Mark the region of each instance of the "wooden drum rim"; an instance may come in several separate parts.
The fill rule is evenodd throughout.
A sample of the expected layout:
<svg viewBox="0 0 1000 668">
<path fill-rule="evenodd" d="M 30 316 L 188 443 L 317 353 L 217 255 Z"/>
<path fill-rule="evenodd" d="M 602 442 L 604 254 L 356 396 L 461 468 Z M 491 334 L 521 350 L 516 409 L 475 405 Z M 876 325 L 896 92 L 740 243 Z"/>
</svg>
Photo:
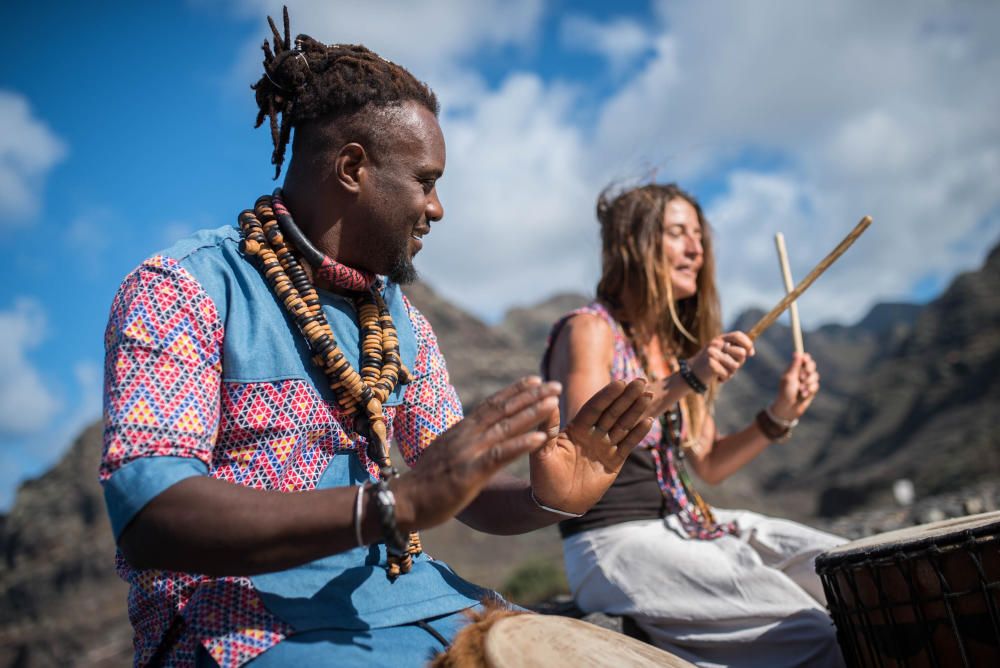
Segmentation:
<svg viewBox="0 0 1000 668">
<path fill-rule="evenodd" d="M 506 617 L 497 621 L 486 634 L 483 652 L 488 668 L 548 668 L 571 665 L 577 668 L 612 666 L 633 666 L 637 668 L 660 666 L 667 668 L 696 668 L 694 665 L 667 652 L 628 636 L 577 619 L 559 616 L 525 614 Z M 519 645 L 510 648 L 509 641 L 513 638 L 521 640 Z"/>
<path fill-rule="evenodd" d="M 827 551 L 818 556 L 815 563 L 817 573 L 822 574 L 843 564 L 895 556 L 902 552 L 918 552 L 932 547 L 945 548 L 959 546 L 969 541 L 1000 534 L 1000 511 L 989 512 L 904 528 L 851 541 Z"/>
</svg>

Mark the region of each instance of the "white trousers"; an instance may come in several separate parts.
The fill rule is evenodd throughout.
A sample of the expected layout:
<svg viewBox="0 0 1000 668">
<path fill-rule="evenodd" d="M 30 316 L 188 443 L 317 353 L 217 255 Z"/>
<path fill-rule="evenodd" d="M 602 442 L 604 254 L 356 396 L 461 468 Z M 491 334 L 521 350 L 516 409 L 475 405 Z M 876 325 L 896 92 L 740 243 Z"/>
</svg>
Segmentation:
<svg viewBox="0 0 1000 668">
<path fill-rule="evenodd" d="M 656 645 L 702 667 L 776 668 L 797 666 L 840 667 L 844 665 L 818 576 L 814 572 L 815 556 L 845 541 L 841 538 L 792 522 L 750 512 L 716 509 L 719 522 L 736 521 L 741 531 L 738 537 L 726 536 L 713 540 L 692 540 L 682 531 L 675 517 L 630 522 L 583 532 L 562 541 L 568 583 L 581 610 L 633 617 Z"/>
</svg>

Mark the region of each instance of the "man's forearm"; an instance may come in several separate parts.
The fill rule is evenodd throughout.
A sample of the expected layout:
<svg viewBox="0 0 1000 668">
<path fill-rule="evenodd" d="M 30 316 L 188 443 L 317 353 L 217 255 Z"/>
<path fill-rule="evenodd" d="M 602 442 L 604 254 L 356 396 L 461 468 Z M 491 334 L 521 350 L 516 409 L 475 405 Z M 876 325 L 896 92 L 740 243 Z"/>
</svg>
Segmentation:
<svg viewBox="0 0 1000 668">
<path fill-rule="evenodd" d="M 355 547 L 357 543 L 353 520 L 357 486 L 289 493 L 248 488 L 205 476 L 186 479 L 165 490 L 138 513 L 122 533 L 119 544 L 126 559 L 135 568 L 156 568 L 223 576 L 249 575 L 286 569 Z M 381 532 L 369 490 L 366 494 L 362 538 L 366 543 L 379 541 Z"/>
<path fill-rule="evenodd" d="M 458 519 L 471 528 L 487 533 L 498 535 L 511 535 L 524 533 L 556 523 L 563 518 L 540 508 L 531 498 L 530 483 L 505 473 L 501 473 L 496 475 L 478 497 L 458 515 Z"/>
</svg>

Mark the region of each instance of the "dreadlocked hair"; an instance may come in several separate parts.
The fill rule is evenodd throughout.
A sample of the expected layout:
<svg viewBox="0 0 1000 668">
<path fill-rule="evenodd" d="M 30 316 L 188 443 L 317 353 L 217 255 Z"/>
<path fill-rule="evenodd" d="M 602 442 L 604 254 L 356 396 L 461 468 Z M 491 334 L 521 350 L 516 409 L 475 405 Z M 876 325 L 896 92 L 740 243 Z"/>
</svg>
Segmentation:
<svg viewBox="0 0 1000 668">
<path fill-rule="evenodd" d="M 628 324 L 631 337 L 638 326 L 659 338 L 664 351 L 685 358 L 693 356 L 713 338 L 721 333 L 720 303 L 715 281 L 715 265 L 710 227 L 697 200 L 675 184 L 650 184 L 621 191 L 611 185 L 602 192 L 597 201 L 597 217 L 600 224 L 602 247 L 602 271 L 597 287 L 597 297 L 608 306 L 618 320 Z M 703 263 L 697 278 L 697 292 L 689 298 L 677 300 L 673 294 L 669 265 L 663 243 L 663 222 L 667 203 L 678 198 L 687 201 L 695 209 L 702 233 Z M 710 410 L 716 393 L 715 383 L 711 383 L 707 397 L 689 395 L 685 401 L 692 429 L 688 431 L 697 438 L 704 418 Z"/>
<path fill-rule="evenodd" d="M 325 45 L 306 35 L 298 35 L 292 45 L 288 9 L 283 7 L 283 33 L 279 31 L 272 18 L 268 17 L 274 46 L 265 38 L 262 47 L 264 54 L 263 75 L 253 87 L 258 108 L 255 127 L 260 127 L 268 118 L 274 149 L 270 160 L 275 167 L 275 180 L 279 176 L 292 130 L 314 120 L 345 120 L 363 109 L 399 106 L 408 101 L 415 101 L 437 115 L 440 108 L 436 96 L 426 84 L 418 80 L 406 69 L 381 57 L 362 45 L 339 44 Z"/>
</svg>

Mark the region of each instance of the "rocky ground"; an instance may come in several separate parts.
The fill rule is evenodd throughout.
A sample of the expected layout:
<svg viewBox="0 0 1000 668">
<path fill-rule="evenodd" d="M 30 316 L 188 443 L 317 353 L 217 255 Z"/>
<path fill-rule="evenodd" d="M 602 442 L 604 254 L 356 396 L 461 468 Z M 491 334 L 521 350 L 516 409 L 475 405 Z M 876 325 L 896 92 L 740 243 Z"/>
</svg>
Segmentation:
<svg viewBox="0 0 1000 668">
<path fill-rule="evenodd" d="M 909 505 L 898 505 L 867 509 L 831 519 L 820 518 L 811 522 L 816 527 L 853 540 L 912 526 L 994 511 L 1000 508 L 1000 480 L 988 480 L 957 490 L 920 499 Z"/>
</svg>

